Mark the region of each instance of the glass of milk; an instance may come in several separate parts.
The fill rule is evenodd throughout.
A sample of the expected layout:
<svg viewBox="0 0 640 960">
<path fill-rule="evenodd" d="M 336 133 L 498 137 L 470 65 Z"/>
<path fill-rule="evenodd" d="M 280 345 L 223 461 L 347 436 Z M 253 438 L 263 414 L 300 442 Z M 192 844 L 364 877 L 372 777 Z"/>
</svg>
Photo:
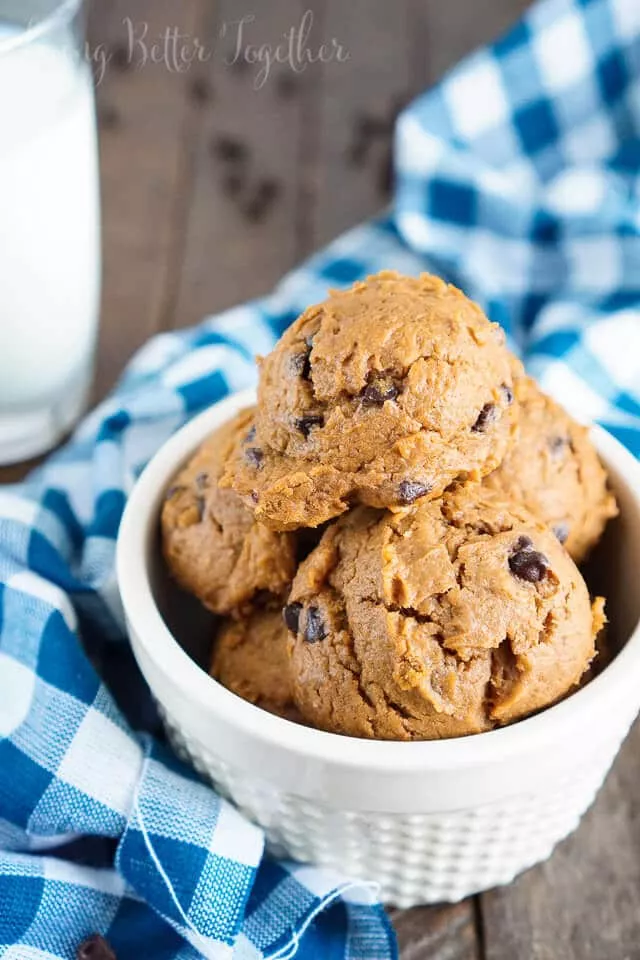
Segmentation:
<svg viewBox="0 0 640 960">
<path fill-rule="evenodd" d="M 83 0 L 0 0 L 0 465 L 32 457 L 54 446 L 79 416 L 87 399 L 91 382 L 98 321 L 100 278 L 99 190 L 95 108 L 92 78 L 85 54 Z"/>
</svg>

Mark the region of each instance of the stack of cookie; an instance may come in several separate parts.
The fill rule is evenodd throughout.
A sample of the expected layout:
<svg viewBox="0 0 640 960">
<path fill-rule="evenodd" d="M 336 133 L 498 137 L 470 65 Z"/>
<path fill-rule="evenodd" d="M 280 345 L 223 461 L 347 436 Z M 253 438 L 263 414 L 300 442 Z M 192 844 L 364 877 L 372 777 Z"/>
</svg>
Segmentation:
<svg viewBox="0 0 640 960">
<path fill-rule="evenodd" d="M 168 490 L 162 516 L 164 554 L 177 582 L 223 619 L 213 646 L 212 673 L 223 685 L 263 708 L 325 730 L 362 737 L 405 740 L 460 736 L 511 722 L 559 700 L 586 676 L 604 619 L 602 598 L 591 599 L 577 564 L 587 556 L 616 510 L 603 468 L 585 430 L 539 390 L 506 347 L 503 331 L 457 289 L 428 274 L 416 279 L 385 271 L 304 311 L 261 364 L 257 408 L 244 411 L 209 438 Z"/>
</svg>

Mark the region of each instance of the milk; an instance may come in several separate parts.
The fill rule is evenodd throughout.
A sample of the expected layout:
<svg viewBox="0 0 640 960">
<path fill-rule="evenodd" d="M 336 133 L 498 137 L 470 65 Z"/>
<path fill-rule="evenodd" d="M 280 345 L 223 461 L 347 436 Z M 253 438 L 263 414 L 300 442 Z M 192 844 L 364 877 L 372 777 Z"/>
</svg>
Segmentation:
<svg viewBox="0 0 640 960">
<path fill-rule="evenodd" d="M 35 452 L 35 448 L 53 442 L 82 406 L 90 378 L 98 317 L 100 265 L 98 168 L 93 89 L 89 68 L 78 56 L 41 41 L 5 49 L 6 33 L 0 32 L 0 460 L 10 458 L 12 446 L 14 456 Z"/>
</svg>

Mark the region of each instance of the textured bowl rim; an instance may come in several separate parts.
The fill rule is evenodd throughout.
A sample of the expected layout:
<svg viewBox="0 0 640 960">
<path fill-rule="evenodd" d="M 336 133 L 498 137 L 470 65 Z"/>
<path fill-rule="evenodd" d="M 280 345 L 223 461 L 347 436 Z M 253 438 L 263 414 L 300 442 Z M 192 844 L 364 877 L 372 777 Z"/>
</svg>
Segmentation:
<svg viewBox="0 0 640 960">
<path fill-rule="evenodd" d="M 399 742 L 358 739 L 305 727 L 270 714 L 236 696 L 212 678 L 189 657 L 170 632 L 155 603 L 147 570 L 147 551 L 157 527 L 159 506 L 164 492 L 175 472 L 209 433 L 240 410 L 255 403 L 255 391 L 251 389 L 226 397 L 187 423 L 165 443 L 147 465 L 131 492 L 119 530 L 116 560 L 117 578 L 125 614 L 132 630 L 147 656 L 172 684 L 188 691 L 189 699 L 211 715 L 257 741 L 308 759 L 316 759 L 340 766 L 403 772 L 454 769 L 504 761 L 507 757 L 553 748 L 561 727 L 564 735 L 586 729 L 595 712 L 616 709 L 622 696 L 640 683 L 640 623 L 636 625 L 622 650 L 604 670 L 586 686 L 554 706 L 510 726 L 460 738 L 426 741 Z M 603 461 L 624 479 L 637 517 L 636 525 L 640 536 L 640 464 L 609 432 L 594 426 L 591 437 Z"/>
</svg>

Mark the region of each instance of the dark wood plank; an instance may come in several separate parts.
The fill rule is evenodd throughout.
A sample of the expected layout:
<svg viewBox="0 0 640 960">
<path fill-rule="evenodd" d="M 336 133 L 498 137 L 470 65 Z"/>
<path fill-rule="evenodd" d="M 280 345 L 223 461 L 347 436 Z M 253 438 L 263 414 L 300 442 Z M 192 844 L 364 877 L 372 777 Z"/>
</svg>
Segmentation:
<svg viewBox="0 0 640 960">
<path fill-rule="evenodd" d="M 307 105 L 314 86 L 315 66 L 297 75 L 288 64 L 274 64 L 265 79 L 258 65 L 245 62 L 251 52 L 248 45 L 277 44 L 284 33 L 296 28 L 309 5 L 301 0 L 277 0 L 255 8 L 255 21 L 244 25 L 242 51 L 234 64 L 239 31 L 235 21 L 248 11 L 232 0 L 220 0 L 206 31 L 206 42 L 215 52 L 201 79 L 213 93 L 211 103 L 204 104 L 192 153 L 193 185 L 184 222 L 185 254 L 179 270 L 177 297 L 167 323 L 179 326 L 196 323 L 206 315 L 267 292 L 300 257 L 297 223 L 299 202 L 300 158 Z"/>
<path fill-rule="evenodd" d="M 175 255 L 176 199 L 184 191 L 184 129 L 190 112 L 190 74 L 171 71 L 166 62 L 141 64 L 142 50 L 137 43 L 132 48 L 126 17 L 132 20 L 136 38 L 147 27 L 145 42 L 149 45 L 166 29 L 176 27 L 190 37 L 197 36 L 204 0 L 113 0 L 92 3 L 88 42 L 95 58 L 103 50 L 112 57 L 97 91 L 101 139 L 101 172 L 103 203 L 104 272 L 101 331 L 94 398 L 98 399 L 109 389 L 132 353 L 160 327 L 171 277 L 169 267 Z"/>
<path fill-rule="evenodd" d="M 310 228 L 303 242 L 306 248 L 320 247 L 348 228 L 370 216 L 387 204 L 389 197 L 389 166 L 393 120 L 399 106 L 417 92 L 421 85 L 413 75 L 409 53 L 413 23 L 410 2 L 390 3 L 386 0 L 327 0 L 323 26 L 324 37 L 336 39 L 349 54 L 348 61 L 324 64 L 313 151 L 307 151 L 305 175 L 307 181 L 315 184 L 315 196 L 310 214 Z"/>
<path fill-rule="evenodd" d="M 397 934 L 401 960 L 480 960 L 474 922 L 474 914 L 470 901 L 458 904 L 438 907 L 423 907 L 400 911 L 396 909 L 390 912 Z"/>
<path fill-rule="evenodd" d="M 587 814 L 575 835 L 561 844 L 546 864 L 528 871 L 509 887 L 490 892 L 482 897 L 482 909 L 486 960 L 511 960 L 522 957 L 528 960 L 638 960 L 640 956 L 640 801 L 638 797 L 640 778 L 640 725 L 636 724 L 592 810 Z"/>
<path fill-rule="evenodd" d="M 476 0 L 472 3 L 466 0 L 417 0 L 414 7 L 414 18 L 423 20 L 426 28 L 423 35 L 419 30 L 415 36 L 426 36 L 424 51 L 427 81 L 432 84 L 448 69 L 472 50 L 495 39 L 514 23 L 530 4 L 530 0 Z M 420 56 L 414 45 L 414 58 Z"/>
</svg>

